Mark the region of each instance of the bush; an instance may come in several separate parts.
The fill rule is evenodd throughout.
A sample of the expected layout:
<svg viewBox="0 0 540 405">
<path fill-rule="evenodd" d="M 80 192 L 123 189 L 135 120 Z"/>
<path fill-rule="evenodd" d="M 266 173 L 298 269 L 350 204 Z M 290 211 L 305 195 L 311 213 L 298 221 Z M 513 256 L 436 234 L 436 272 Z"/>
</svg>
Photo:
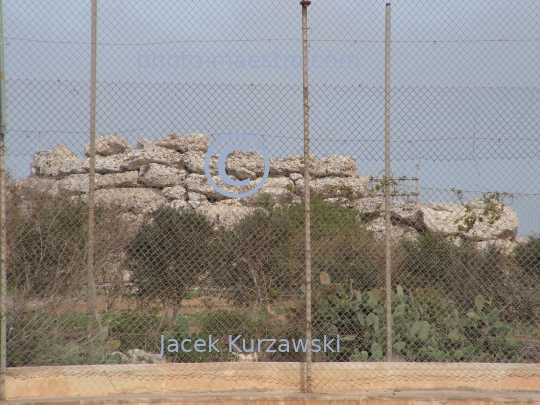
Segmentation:
<svg viewBox="0 0 540 405">
<path fill-rule="evenodd" d="M 540 244 L 535 240 L 523 245 L 518 245 L 510 255 L 504 254 L 500 248 L 490 244 L 486 249 L 477 249 L 472 242 L 464 240 L 460 246 L 456 246 L 451 240 L 431 234 L 420 235 L 418 241 L 403 241 L 396 250 L 393 281 L 411 291 L 421 288 L 433 288 L 456 304 L 459 309 L 465 311 L 474 306 L 476 296 L 480 294 L 485 297 L 486 307 L 501 309 L 506 320 L 517 324 L 535 322 L 539 321 L 540 291 L 539 274 L 535 269 L 535 255 Z"/>
<path fill-rule="evenodd" d="M 221 231 L 222 260 L 219 266 L 213 268 L 212 279 L 224 292 L 225 296 L 238 305 L 250 305 L 255 315 L 261 307 L 269 304 L 278 297 L 297 296 L 298 287 L 305 281 L 304 260 L 304 204 L 282 205 L 273 205 L 264 200 L 266 207 L 270 210 L 257 210 L 237 223 L 230 231 Z M 375 242 L 372 234 L 365 229 L 358 214 L 353 211 L 314 197 L 311 206 L 312 273 L 316 276 L 325 270 L 338 280 L 345 282 L 352 278 L 361 286 L 369 286 L 380 285 L 384 267 L 383 246 Z"/>
<path fill-rule="evenodd" d="M 215 249 L 214 245 L 216 237 L 213 225 L 204 215 L 188 210 L 180 211 L 168 207 L 157 210 L 154 214 L 151 222 L 143 226 L 127 246 L 126 268 L 131 272 L 130 280 L 136 289 L 136 296 L 146 305 L 156 301 L 161 302 L 166 308 L 172 304 L 175 317 L 182 301 L 192 288 L 201 283 L 202 279 L 215 263 Z"/>
<path fill-rule="evenodd" d="M 439 362 L 460 361 L 485 362 L 523 362 L 523 343 L 515 336 L 515 332 L 501 317 L 501 311 L 495 308 L 487 312 L 485 308 L 485 298 L 480 295 L 476 296 L 474 307 L 465 313 L 461 311 L 450 301 L 432 290 L 422 290 L 407 296 L 399 285 L 396 293 L 392 294 L 393 336 L 393 350 L 396 357 L 409 361 L 435 361 Z M 342 343 L 342 353 L 318 353 L 319 360 L 358 361 L 381 361 L 386 350 L 386 315 L 384 298 L 384 291 L 375 290 L 362 293 L 351 288 L 347 290 L 342 284 L 331 284 L 328 275 L 321 278 L 322 283 L 314 292 L 314 313 L 313 317 L 314 335 L 319 337 L 340 334 Z"/>
</svg>

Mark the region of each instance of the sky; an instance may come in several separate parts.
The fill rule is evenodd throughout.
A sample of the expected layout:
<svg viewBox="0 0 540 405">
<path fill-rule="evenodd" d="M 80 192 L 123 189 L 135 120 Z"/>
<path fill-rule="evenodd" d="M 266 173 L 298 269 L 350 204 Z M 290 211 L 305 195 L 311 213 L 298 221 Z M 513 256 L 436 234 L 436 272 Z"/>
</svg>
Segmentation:
<svg viewBox="0 0 540 405">
<path fill-rule="evenodd" d="M 540 234 L 540 34 L 540 2 L 451 0 L 447 2 L 394 1 L 391 8 L 391 108 L 392 168 L 397 175 L 413 175 L 419 166 L 422 201 L 457 201 L 452 189 L 468 190 L 466 198 L 477 198 L 490 191 L 509 192 L 508 204 L 519 214 L 519 235 Z M 272 156 L 301 155 L 303 131 L 301 50 L 301 9 L 297 0 L 263 2 L 241 1 L 99 1 L 97 127 L 99 134 L 117 133 L 135 145 L 140 138 L 157 139 L 171 133 L 206 132 L 213 140 L 226 133 L 249 133 L 264 143 Z M 38 149 L 49 149 L 61 141 L 80 157 L 89 134 L 90 2 L 5 0 L 4 5 L 4 28 L 7 79 L 8 169 L 14 178 L 27 177 L 32 156 Z M 385 1 L 346 1 L 314 0 L 308 10 L 311 151 L 322 157 L 335 153 L 355 156 L 360 175 L 379 175 L 384 167 L 384 57 Z"/>
</svg>

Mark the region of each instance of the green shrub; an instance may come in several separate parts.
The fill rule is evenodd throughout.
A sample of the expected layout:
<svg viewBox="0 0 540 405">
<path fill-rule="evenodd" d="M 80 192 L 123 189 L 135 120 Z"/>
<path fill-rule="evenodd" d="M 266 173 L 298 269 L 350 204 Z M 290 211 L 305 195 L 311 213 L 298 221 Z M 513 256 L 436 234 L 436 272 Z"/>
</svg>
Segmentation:
<svg viewBox="0 0 540 405">
<path fill-rule="evenodd" d="M 168 207 L 157 210 L 153 215 L 153 220 L 143 226 L 127 246 L 126 268 L 131 272 L 130 280 L 136 288 L 135 295 L 146 305 L 159 300 L 166 307 L 170 305 L 174 308 L 175 317 L 182 301 L 190 291 L 212 267 L 215 261 L 215 252 L 214 243 L 216 238 L 213 224 L 203 215 L 190 210 L 180 211 Z"/>
<path fill-rule="evenodd" d="M 474 307 L 465 313 L 461 311 L 450 301 L 433 290 L 420 290 L 408 296 L 399 285 L 396 293 L 392 293 L 393 349 L 396 357 L 409 361 L 435 361 L 439 362 L 460 361 L 489 362 L 523 362 L 523 343 L 515 336 L 515 332 L 501 317 L 501 311 L 495 308 L 487 312 L 485 308 L 485 298 L 480 295 L 476 296 Z M 340 284 L 331 284 L 329 275 L 323 275 L 322 282 L 314 292 L 313 300 L 314 306 L 313 322 L 315 335 L 319 337 L 341 335 L 341 353 L 319 353 L 317 357 L 321 360 L 358 361 L 381 361 L 386 350 L 386 316 L 383 290 L 375 290 L 362 293 L 351 288 L 346 288 Z"/>
</svg>

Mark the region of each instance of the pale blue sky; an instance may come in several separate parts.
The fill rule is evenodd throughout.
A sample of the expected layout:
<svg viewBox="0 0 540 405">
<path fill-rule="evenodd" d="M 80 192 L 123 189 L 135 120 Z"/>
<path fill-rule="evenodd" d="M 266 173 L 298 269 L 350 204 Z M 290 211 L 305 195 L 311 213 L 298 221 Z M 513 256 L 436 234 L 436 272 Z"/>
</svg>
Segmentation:
<svg viewBox="0 0 540 405">
<path fill-rule="evenodd" d="M 540 34 L 540 1 L 452 1 L 447 2 L 395 1 L 392 5 L 392 152 L 395 171 L 413 174 L 415 165 L 420 165 L 422 201 L 452 201 L 451 188 L 533 194 L 508 201 L 519 214 L 521 235 L 540 232 Z M 199 69 L 136 69 L 139 55 L 197 55 L 210 61 L 215 54 L 244 55 L 301 55 L 300 7 L 297 0 L 265 2 L 255 1 L 99 1 L 98 106 L 97 128 L 100 133 L 121 133 L 134 144 L 141 138 L 157 139 L 171 132 L 183 134 L 195 131 L 207 133 L 215 138 L 223 133 L 246 133 L 256 135 L 275 156 L 302 152 L 302 111 L 301 70 L 292 67 L 285 69 L 215 68 L 207 64 Z M 15 177 L 27 177 L 32 153 L 62 142 L 80 156 L 88 137 L 90 1 L 4 1 L 6 49 L 8 136 L 8 168 Z M 361 174 L 378 173 L 384 166 L 383 144 L 384 26 L 385 1 L 314 1 L 309 8 L 310 55 L 357 55 L 359 67 L 350 69 L 310 69 L 312 150 L 320 156 L 336 153 L 356 156 Z"/>
</svg>

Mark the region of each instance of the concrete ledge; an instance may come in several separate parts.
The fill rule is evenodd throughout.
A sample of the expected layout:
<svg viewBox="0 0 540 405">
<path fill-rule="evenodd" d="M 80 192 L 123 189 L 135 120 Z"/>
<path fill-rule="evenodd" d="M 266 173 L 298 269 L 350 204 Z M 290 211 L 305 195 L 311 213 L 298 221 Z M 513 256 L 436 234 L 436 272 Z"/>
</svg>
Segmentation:
<svg viewBox="0 0 540 405">
<path fill-rule="evenodd" d="M 24 399 L 0 401 L 0 404 L 11 404 L 28 405 L 32 404 L 47 405 L 57 404 L 68 405 L 109 405 L 132 404 L 209 405 L 352 405 L 378 405 L 382 404 L 413 405 L 461 405 L 528 404 L 540 404 L 540 393 L 479 391 L 467 390 L 456 391 L 448 390 L 438 391 L 382 391 L 321 394 L 289 393 L 262 393 L 250 392 L 236 393 L 192 394 L 132 395 L 100 397 L 61 398 L 39 399 Z"/>
<path fill-rule="evenodd" d="M 302 392 L 305 388 L 303 384 L 305 372 L 303 363 L 171 363 L 162 365 L 152 364 L 72 366 L 9 368 L 6 377 L 6 399 L 24 398 L 97 397 L 116 395 L 185 393 L 208 393 L 229 391 Z M 540 391 L 540 364 L 439 363 L 314 363 L 313 368 L 313 387 L 316 392 L 340 392 L 365 390 L 444 390 L 467 389 L 503 391 Z"/>
</svg>

